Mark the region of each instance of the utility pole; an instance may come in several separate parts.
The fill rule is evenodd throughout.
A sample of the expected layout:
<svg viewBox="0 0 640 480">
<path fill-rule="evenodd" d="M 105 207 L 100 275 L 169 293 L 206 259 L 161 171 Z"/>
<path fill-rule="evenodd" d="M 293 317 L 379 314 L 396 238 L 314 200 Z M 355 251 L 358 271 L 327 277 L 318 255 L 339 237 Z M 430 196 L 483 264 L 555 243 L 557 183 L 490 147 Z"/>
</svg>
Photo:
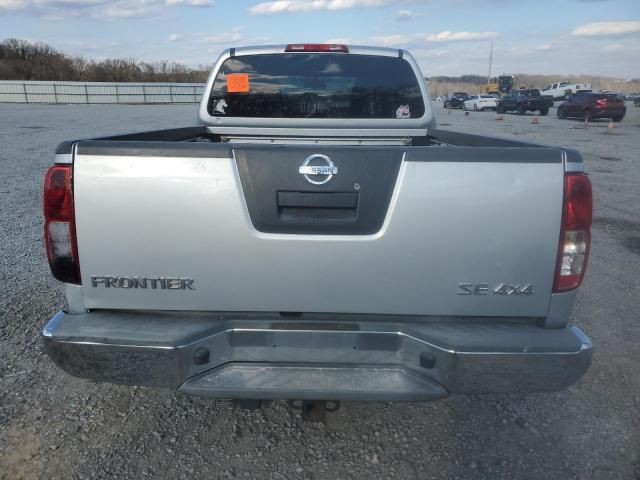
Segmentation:
<svg viewBox="0 0 640 480">
<path fill-rule="evenodd" d="M 493 42 L 491 42 L 490 47 L 489 67 L 488 77 L 487 80 L 487 84 L 490 84 L 491 82 L 491 78 L 492 62 L 493 46 Z"/>
</svg>

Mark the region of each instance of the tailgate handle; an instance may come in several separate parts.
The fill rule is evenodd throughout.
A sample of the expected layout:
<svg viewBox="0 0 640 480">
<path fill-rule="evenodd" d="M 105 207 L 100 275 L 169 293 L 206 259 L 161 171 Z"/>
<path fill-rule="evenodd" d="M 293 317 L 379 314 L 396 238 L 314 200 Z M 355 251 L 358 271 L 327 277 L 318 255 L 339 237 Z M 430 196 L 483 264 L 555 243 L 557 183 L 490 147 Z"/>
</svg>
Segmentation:
<svg viewBox="0 0 640 480">
<path fill-rule="evenodd" d="M 293 222 L 314 225 L 330 223 L 354 223 L 357 217 L 359 194 L 352 192 L 311 192 L 277 191 L 277 208 L 279 219 L 285 222 Z"/>
<path fill-rule="evenodd" d="M 287 192 L 279 191 L 277 194 L 277 203 L 279 208 L 293 207 L 294 208 L 308 208 L 353 209 L 357 208 L 358 198 L 358 193 L 348 192 Z"/>
</svg>

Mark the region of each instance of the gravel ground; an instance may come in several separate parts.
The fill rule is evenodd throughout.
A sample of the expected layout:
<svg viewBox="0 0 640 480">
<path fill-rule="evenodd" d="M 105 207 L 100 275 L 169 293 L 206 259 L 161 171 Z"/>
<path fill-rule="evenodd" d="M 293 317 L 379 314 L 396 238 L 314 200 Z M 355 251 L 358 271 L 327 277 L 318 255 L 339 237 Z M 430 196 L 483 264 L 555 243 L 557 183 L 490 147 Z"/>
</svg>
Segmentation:
<svg viewBox="0 0 640 480">
<path fill-rule="evenodd" d="M 54 145 L 65 139 L 194 124 L 196 106 L 70 106 L 0 105 L 0 479 L 170 478 L 343 479 L 361 478 L 584 479 L 640 479 L 640 274 L 640 164 L 639 157 L 640 109 L 629 104 L 627 118 L 610 131 L 605 120 L 585 127 L 582 122 L 556 119 L 554 110 L 537 125 L 531 125 L 531 116 L 505 115 L 503 121 L 494 121 L 495 113 L 450 113 L 436 105 L 441 127 L 579 148 L 593 179 L 595 195 L 595 222 L 589 271 L 574 312 L 576 322 L 593 339 L 596 349 L 592 367 L 581 382 L 556 394 L 455 397 L 423 404 L 347 403 L 324 424 L 305 423 L 281 401 L 252 413 L 166 391 L 91 383 L 70 377 L 57 369 L 41 351 L 40 330 L 49 317 L 63 305 L 62 289 L 49 275 L 42 247 L 41 188 L 44 171 L 52 163 Z"/>
</svg>

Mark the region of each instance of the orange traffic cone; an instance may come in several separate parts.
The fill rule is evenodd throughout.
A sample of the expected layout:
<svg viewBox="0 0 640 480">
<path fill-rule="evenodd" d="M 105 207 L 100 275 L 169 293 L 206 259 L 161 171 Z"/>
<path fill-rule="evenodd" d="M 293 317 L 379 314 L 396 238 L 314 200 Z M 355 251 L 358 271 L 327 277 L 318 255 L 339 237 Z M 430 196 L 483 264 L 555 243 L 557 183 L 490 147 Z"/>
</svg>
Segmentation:
<svg viewBox="0 0 640 480">
<path fill-rule="evenodd" d="M 608 125 L 608 129 L 613 129 L 614 127 L 613 121 L 614 120 L 610 119 Z"/>
<path fill-rule="evenodd" d="M 502 121 L 504 117 L 502 116 L 504 115 L 497 115 L 495 118 L 496 121 Z"/>
<path fill-rule="evenodd" d="M 536 111 L 534 114 L 534 116 L 531 123 L 534 124 L 539 124 L 538 112 Z"/>
</svg>

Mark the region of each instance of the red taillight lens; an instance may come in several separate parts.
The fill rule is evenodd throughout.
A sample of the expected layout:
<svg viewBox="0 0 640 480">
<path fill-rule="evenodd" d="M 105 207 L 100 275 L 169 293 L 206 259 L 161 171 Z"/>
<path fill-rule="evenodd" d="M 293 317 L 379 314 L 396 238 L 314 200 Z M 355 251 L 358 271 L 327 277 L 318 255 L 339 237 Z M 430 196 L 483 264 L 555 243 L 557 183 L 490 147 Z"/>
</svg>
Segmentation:
<svg viewBox="0 0 640 480">
<path fill-rule="evenodd" d="M 63 282 L 81 284 L 75 227 L 75 218 L 72 185 L 72 165 L 56 165 L 48 169 L 45 177 L 44 194 L 45 242 L 47 255 L 52 273 L 55 278 Z"/>
<path fill-rule="evenodd" d="M 587 264 L 590 242 L 590 229 L 592 221 L 592 191 L 590 179 L 584 174 L 565 174 L 563 212 L 555 279 L 554 284 L 554 292 L 562 292 L 572 290 L 578 287 L 583 279 Z"/>
<path fill-rule="evenodd" d="M 315 52 L 348 53 L 349 51 L 347 45 L 335 44 L 290 44 L 286 46 L 285 52 Z"/>
</svg>

